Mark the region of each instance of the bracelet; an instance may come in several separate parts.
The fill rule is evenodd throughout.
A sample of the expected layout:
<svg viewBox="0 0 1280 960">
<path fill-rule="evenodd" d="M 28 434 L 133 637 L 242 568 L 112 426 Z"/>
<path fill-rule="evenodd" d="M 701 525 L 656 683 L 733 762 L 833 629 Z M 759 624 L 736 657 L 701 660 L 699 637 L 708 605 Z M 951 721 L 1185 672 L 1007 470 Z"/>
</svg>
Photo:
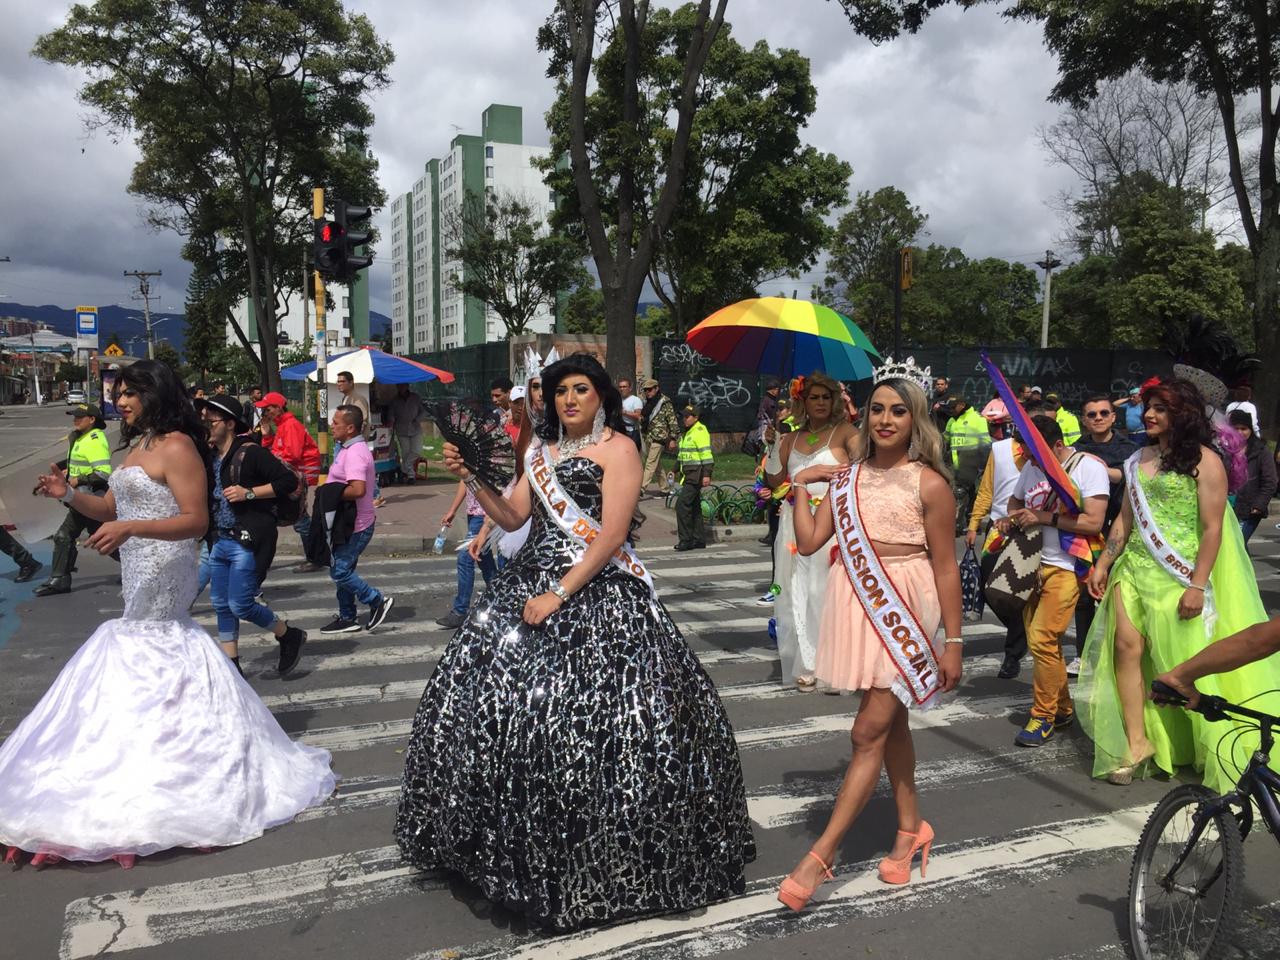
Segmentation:
<svg viewBox="0 0 1280 960">
<path fill-rule="evenodd" d="M 563 602 L 567 602 L 570 595 L 561 582 L 557 582 L 551 587 L 549 591 Z"/>
<path fill-rule="evenodd" d="M 66 491 L 59 499 L 64 505 L 70 505 L 74 498 L 77 490 L 68 483 Z"/>
<path fill-rule="evenodd" d="M 1056 512 L 1051 515 L 1051 525 L 1055 528 L 1059 528 L 1059 522 L 1060 514 Z"/>
<path fill-rule="evenodd" d="M 1202 593 L 1206 592 L 1206 587 L 1192 583 L 1188 583 L 1187 589 L 1193 589 L 1201 591 Z"/>
<path fill-rule="evenodd" d="M 958 644 L 963 645 L 964 641 L 963 637 L 946 637 L 944 640 L 944 644 Z"/>
<path fill-rule="evenodd" d="M 480 489 L 481 483 L 478 477 L 473 473 L 463 480 L 464 485 L 467 490 L 473 493 L 477 493 Z"/>
</svg>

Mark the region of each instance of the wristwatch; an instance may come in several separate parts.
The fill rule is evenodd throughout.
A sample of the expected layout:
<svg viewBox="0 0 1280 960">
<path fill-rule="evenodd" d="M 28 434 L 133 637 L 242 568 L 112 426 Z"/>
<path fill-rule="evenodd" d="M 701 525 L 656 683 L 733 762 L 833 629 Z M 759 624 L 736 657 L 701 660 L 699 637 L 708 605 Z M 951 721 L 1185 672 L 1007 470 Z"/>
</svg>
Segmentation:
<svg viewBox="0 0 1280 960">
<path fill-rule="evenodd" d="M 550 588 L 550 592 L 560 599 L 563 603 L 568 601 L 570 595 L 561 582 L 557 582 Z"/>
<path fill-rule="evenodd" d="M 1051 519 L 1050 524 L 1055 528 L 1059 528 L 1059 522 L 1060 514 L 1056 512 L 1051 514 Z"/>
<path fill-rule="evenodd" d="M 248 500 L 252 500 L 256 499 L 256 494 L 254 488 L 250 487 L 251 488 L 246 488 L 245 499 Z"/>
</svg>

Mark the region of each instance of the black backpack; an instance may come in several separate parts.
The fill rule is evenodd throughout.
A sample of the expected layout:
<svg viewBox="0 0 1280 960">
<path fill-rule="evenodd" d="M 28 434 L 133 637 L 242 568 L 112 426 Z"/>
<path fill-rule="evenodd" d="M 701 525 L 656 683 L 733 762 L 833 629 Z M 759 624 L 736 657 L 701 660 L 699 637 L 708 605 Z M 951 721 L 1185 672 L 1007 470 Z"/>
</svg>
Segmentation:
<svg viewBox="0 0 1280 960">
<path fill-rule="evenodd" d="M 297 479 L 295 490 L 287 496 L 274 498 L 272 504 L 276 517 L 277 526 L 293 526 L 305 512 L 306 502 L 306 483 L 303 472 L 279 461 L 287 469 L 294 474 Z M 241 445 L 235 452 L 230 467 L 230 477 L 233 485 L 240 485 L 240 470 L 250 444 Z"/>
</svg>

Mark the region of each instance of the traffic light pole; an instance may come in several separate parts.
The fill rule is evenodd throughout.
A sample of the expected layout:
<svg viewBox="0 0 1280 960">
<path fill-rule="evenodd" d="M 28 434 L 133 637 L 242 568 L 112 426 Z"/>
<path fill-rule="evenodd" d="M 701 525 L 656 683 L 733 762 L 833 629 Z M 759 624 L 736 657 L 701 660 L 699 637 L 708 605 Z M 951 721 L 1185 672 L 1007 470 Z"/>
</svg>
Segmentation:
<svg viewBox="0 0 1280 960">
<path fill-rule="evenodd" d="M 315 347 L 317 390 L 317 443 L 323 463 L 327 466 L 329 451 L 327 416 L 327 359 L 325 293 L 323 277 L 318 269 L 314 271 L 315 303 Z M 313 188 L 313 219 L 322 220 L 326 217 L 325 204 L 325 192 L 323 188 Z"/>
</svg>

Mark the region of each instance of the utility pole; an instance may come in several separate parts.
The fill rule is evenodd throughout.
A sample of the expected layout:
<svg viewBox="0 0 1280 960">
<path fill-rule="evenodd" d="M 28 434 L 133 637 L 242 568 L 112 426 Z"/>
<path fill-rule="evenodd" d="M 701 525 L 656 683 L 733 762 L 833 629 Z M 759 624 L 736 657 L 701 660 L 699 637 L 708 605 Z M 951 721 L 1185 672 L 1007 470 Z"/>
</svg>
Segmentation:
<svg viewBox="0 0 1280 960">
<path fill-rule="evenodd" d="M 1052 250 L 1046 250 L 1045 259 L 1035 264 L 1045 271 L 1041 334 L 1040 345 L 1041 349 L 1048 348 L 1049 332 L 1050 304 L 1051 282 L 1052 271 L 1062 264 L 1062 261 L 1056 258 Z"/>
<path fill-rule="evenodd" d="M 327 369 L 325 313 L 325 285 L 320 269 L 315 269 L 314 275 L 315 317 L 315 337 L 314 341 L 316 365 L 318 412 L 317 427 L 317 445 L 323 461 L 327 463 L 329 448 L 327 414 Z M 318 221 L 326 220 L 324 188 L 313 188 L 313 220 Z"/>
<path fill-rule="evenodd" d="M 162 271 L 124 271 L 122 275 L 137 278 L 139 285 L 139 296 L 132 299 L 142 299 L 144 303 L 144 316 L 148 350 L 148 359 L 154 359 L 154 340 L 152 334 L 152 327 L 149 308 L 151 296 L 149 278 L 162 276 Z"/>
</svg>

